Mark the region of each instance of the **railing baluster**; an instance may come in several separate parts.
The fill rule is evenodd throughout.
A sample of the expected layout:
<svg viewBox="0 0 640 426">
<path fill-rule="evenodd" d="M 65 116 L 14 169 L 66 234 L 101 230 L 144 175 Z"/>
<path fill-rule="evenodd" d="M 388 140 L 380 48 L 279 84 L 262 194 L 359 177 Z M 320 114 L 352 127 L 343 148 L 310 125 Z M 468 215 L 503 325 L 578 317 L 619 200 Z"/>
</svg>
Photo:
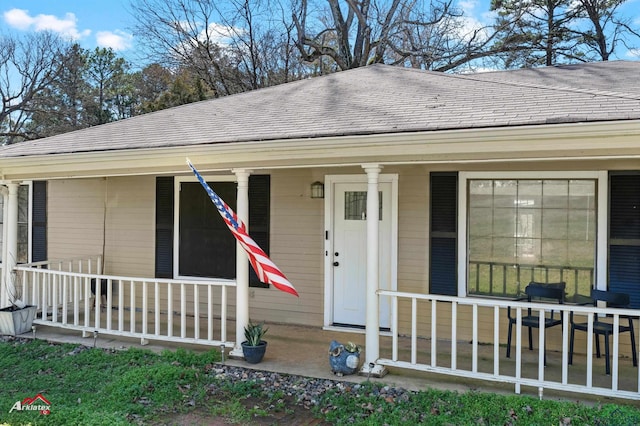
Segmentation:
<svg viewBox="0 0 640 426">
<path fill-rule="evenodd" d="M 613 319 L 613 338 L 611 360 L 611 378 L 612 382 L 611 386 L 613 391 L 618 391 L 618 369 L 619 347 L 619 323 L 620 317 L 618 314 L 614 314 Z"/>
<path fill-rule="evenodd" d="M 80 308 L 80 300 L 79 282 L 80 278 L 78 276 L 74 276 L 73 279 L 73 302 L 72 300 L 73 306 L 73 314 L 74 318 L 73 323 L 75 326 L 79 326 Z"/>
<path fill-rule="evenodd" d="M 54 322 L 58 322 L 58 290 L 59 292 L 58 285 L 58 275 L 53 275 L 53 284 L 51 292 L 51 320 Z"/>
<path fill-rule="evenodd" d="M 159 282 L 155 281 L 154 297 L 155 325 L 155 335 L 158 336 L 161 334 L 160 327 L 160 310 L 161 312 L 160 305 L 160 299 Z"/>
<path fill-rule="evenodd" d="M 90 323 L 90 315 L 91 311 L 89 295 L 90 295 L 90 278 L 86 276 L 83 280 L 84 284 L 84 304 L 85 310 L 84 308 L 85 327 L 89 329 Z"/>
<path fill-rule="evenodd" d="M 220 339 L 223 343 L 227 341 L 227 286 L 222 286 L 221 289 L 221 334 Z"/>
<path fill-rule="evenodd" d="M 515 376 L 516 382 L 515 391 L 516 395 L 521 393 L 521 385 L 522 363 L 521 342 L 522 344 L 522 307 L 519 305 L 516 309 L 516 325 L 515 323 L 516 331 L 516 346 L 515 350 L 516 354 L 516 365 Z"/>
<path fill-rule="evenodd" d="M 68 308 L 68 280 L 69 276 L 67 275 L 63 275 L 62 278 L 62 324 L 67 324 Z"/>
<path fill-rule="evenodd" d="M 121 278 L 118 282 L 118 331 L 124 331 L 124 284 Z"/>
<path fill-rule="evenodd" d="M 213 296 L 212 294 L 213 288 L 210 284 L 207 288 L 207 340 L 213 340 Z"/>
<path fill-rule="evenodd" d="M 168 282 L 167 291 L 167 337 L 173 337 L 173 322 L 174 318 L 173 311 L 173 284 Z"/>
<path fill-rule="evenodd" d="M 136 324 L 135 322 L 136 314 L 135 316 L 136 310 L 136 306 L 135 295 L 136 295 L 134 282 L 135 281 L 131 280 L 129 281 L 130 287 L 130 332 L 135 333 L 136 331 L 136 327 L 135 329 Z"/>
<path fill-rule="evenodd" d="M 499 357 L 500 347 L 500 333 L 499 335 L 500 327 L 499 328 L 500 320 L 500 306 L 494 306 L 494 327 L 493 346 L 494 350 L 493 354 L 494 358 L 494 367 L 493 371 L 495 376 L 499 375 L 500 370 L 499 369 L 499 363 L 500 355 Z"/>
<path fill-rule="evenodd" d="M 113 282 L 111 279 L 107 279 L 106 309 L 106 314 L 107 330 L 112 330 L 113 297 L 112 293 L 113 293 L 112 285 L 113 287 Z M 102 294 L 101 283 L 102 279 L 96 279 L 96 293 L 99 293 L 102 302 Z M 98 282 L 100 282 L 100 289 L 98 289 Z"/>
<path fill-rule="evenodd" d="M 412 329 L 411 350 L 411 363 L 416 365 L 417 361 L 417 299 L 412 297 L 411 302 L 412 309 L 411 310 L 411 325 Z M 397 347 L 395 356 L 397 356 Z"/>
<path fill-rule="evenodd" d="M 436 347 L 437 339 L 437 301 L 433 300 L 431 303 L 431 364 L 434 368 L 437 364 L 437 345 Z"/>
<path fill-rule="evenodd" d="M 181 319 L 180 328 L 181 332 L 180 336 L 185 339 L 186 335 L 186 310 L 187 306 L 186 295 L 186 286 L 183 281 L 180 285 L 180 297 L 181 313 L 180 317 Z"/>
<path fill-rule="evenodd" d="M 146 281 L 142 281 L 142 334 L 144 339 L 148 333 L 148 287 Z"/>
<path fill-rule="evenodd" d="M 592 372 L 593 374 L 593 335 L 593 326 L 594 316 L 593 312 L 589 312 L 587 316 L 587 323 L 588 323 L 586 336 L 587 340 L 587 364 L 586 371 L 587 375 L 586 380 L 586 384 L 587 388 L 591 388 L 593 383 Z"/>
<path fill-rule="evenodd" d="M 398 359 L 398 338 L 399 334 L 398 329 L 398 297 L 393 295 L 392 299 L 392 313 L 391 311 L 392 319 L 391 328 L 393 332 L 392 337 L 392 360 L 397 361 Z M 417 321 L 416 317 L 412 313 L 412 321 L 411 325 L 413 331 L 414 329 L 417 336 Z M 412 303 L 413 306 L 413 300 Z"/>
<path fill-rule="evenodd" d="M 563 317 L 562 332 L 562 383 L 566 385 L 568 382 L 568 364 L 569 342 L 569 334 L 570 312 L 567 310 L 565 310 L 560 313 Z"/>
<path fill-rule="evenodd" d="M 544 309 L 540 309 L 538 313 L 539 319 L 538 333 L 539 337 L 538 342 L 538 380 L 543 383 L 544 380 L 544 375 L 546 348 L 546 342 L 545 311 Z"/>
<path fill-rule="evenodd" d="M 478 305 L 473 303 L 472 308 L 472 372 L 477 373 L 478 369 Z M 452 327 L 456 328 L 456 325 L 452 323 Z"/>
<path fill-rule="evenodd" d="M 452 370 L 457 370 L 457 308 L 457 303 L 452 301 L 451 306 L 451 358 L 450 362 Z M 437 303 L 434 299 L 433 304 Z"/>
<path fill-rule="evenodd" d="M 199 287 L 196 283 L 194 286 L 193 284 L 194 314 L 194 338 L 199 340 L 200 334 L 200 329 L 199 306 Z"/>
</svg>

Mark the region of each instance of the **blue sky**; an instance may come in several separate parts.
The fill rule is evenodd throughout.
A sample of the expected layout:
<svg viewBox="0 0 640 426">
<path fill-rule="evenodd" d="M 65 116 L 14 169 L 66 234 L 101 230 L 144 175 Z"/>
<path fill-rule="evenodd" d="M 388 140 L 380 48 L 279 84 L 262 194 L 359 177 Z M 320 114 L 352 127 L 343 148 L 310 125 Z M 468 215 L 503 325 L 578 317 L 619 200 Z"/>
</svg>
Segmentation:
<svg viewBox="0 0 640 426">
<path fill-rule="evenodd" d="M 0 32 L 11 31 L 27 31 L 50 30 L 69 37 L 80 44 L 83 48 L 90 49 L 97 47 L 110 47 L 119 54 L 130 60 L 134 59 L 135 39 L 130 31 L 135 22 L 128 11 L 129 0 L 0 0 Z M 464 9 L 470 26 L 485 21 L 490 0 L 458 0 L 458 5 Z M 640 0 L 629 0 L 623 10 L 634 23 L 636 27 L 640 27 Z M 639 59 L 639 57 L 622 51 L 618 53 L 618 59 Z"/>
<path fill-rule="evenodd" d="M 121 54 L 132 50 L 134 46 L 134 39 L 130 32 L 134 21 L 128 11 L 129 0 L 0 0 L 0 29 L 15 31 L 25 31 L 50 30 L 71 38 L 85 48 L 90 49 L 97 47 L 110 47 Z"/>
</svg>

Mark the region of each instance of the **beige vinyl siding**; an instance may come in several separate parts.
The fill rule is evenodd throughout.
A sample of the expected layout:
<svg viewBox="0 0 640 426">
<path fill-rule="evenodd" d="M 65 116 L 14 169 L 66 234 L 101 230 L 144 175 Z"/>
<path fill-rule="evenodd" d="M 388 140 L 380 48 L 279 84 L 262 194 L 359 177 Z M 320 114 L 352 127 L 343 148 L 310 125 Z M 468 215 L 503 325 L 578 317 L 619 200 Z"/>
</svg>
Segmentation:
<svg viewBox="0 0 640 426">
<path fill-rule="evenodd" d="M 102 254 L 104 230 L 103 226 L 105 214 L 105 196 L 106 180 L 102 178 L 95 179 L 55 180 L 48 182 L 47 230 L 48 254 L 49 259 L 63 259 L 85 257 Z"/>
<path fill-rule="evenodd" d="M 121 178 L 60 180 L 48 181 L 48 249 L 49 259 L 61 259 L 94 255 L 103 255 L 105 261 L 104 273 L 109 274 L 142 277 L 154 277 L 155 177 L 123 177 Z"/>
<path fill-rule="evenodd" d="M 309 170 L 275 170 L 271 174 L 271 208 L 270 257 L 293 284 L 300 296 L 299 298 L 272 288 L 250 288 L 250 315 L 256 319 L 264 319 L 270 321 L 319 326 L 323 324 L 324 268 L 324 199 L 310 199 L 310 184 L 316 180 L 324 181 L 323 174 Z"/>
<path fill-rule="evenodd" d="M 105 271 L 109 274 L 140 277 L 154 277 L 155 271 L 155 176 L 135 176 L 109 178 L 106 182 L 105 188 L 107 201 L 105 259 Z"/>
<path fill-rule="evenodd" d="M 398 173 L 398 275 L 397 279 L 399 291 L 405 292 L 428 293 L 428 249 L 429 245 L 428 222 L 428 213 L 429 171 L 423 166 L 411 166 L 394 169 L 387 167 L 382 170 L 386 173 Z M 410 305 L 401 300 L 399 304 L 400 317 L 398 325 L 400 333 L 409 334 L 411 327 Z M 430 319 L 424 309 L 418 309 L 418 320 L 422 322 Z"/>
<path fill-rule="evenodd" d="M 155 176 L 49 181 L 48 208 L 48 241 L 50 258 L 79 257 L 102 253 L 103 239 L 103 223 L 106 223 L 105 259 L 107 274 L 152 278 L 154 274 L 155 234 Z M 250 288 L 250 315 L 252 320 L 322 326 L 324 319 L 324 207 L 325 199 L 310 199 L 310 183 L 324 180 L 327 174 L 365 174 L 361 167 L 261 170 L 261 174 L 271 174 L 271 207 L 270 254 L 272 259 L 282 270 L 300 294 L 298 298 L 271 288 Z M 429 289 L 429 172 L 434 171 L 449 171 L 461 168 L 450 164 L 434 167 L 423 165 L 386 166 L 381 173 L 398 174 L 398 291 L 428 293 Z M 456 328 L 458 340 L 470 340 L 472 335 L 472 320 L 470 308 L 459 306 Z M 450 304 L 438 304 L 439 327 L 436 338 L 445 340 L 451 337 Z M 481 308 L 478 327 L 481 343 L 493 341 L 493 313 Z M 418 307 L 419 335 L 427 338 L 431 332 L 431 303 L 420 303 Z M 499 167 L 494 164 L 470 165 L 464 170 L 534 170 L 535 163 L 514 164 L 510 163 Z M 398 333 L 405 335 L 410 333 L 410 302 L 400 302 Z M 596 163 L 553 164 L 555 170 L 598 168 Z M 505 310 L 500 312 L 500 340 L 505 344 L 507 335 L 507 318 Z M 229 316 L 235 316 L 235 291 L 229 293 Z M 206 289 L 200 292 L 200 313 L 205 316 Z M 174 311 L 179 310 L 179 290 L 174 288 Z M 166 290 L 162 289 L 160 295 L 162 310 L 166 307 Z M 555 350 L 560 343 L 549 339 L 549 349 Z M 129 304 L 127 283 L 125 287 L 125 304 Z M 149 284 L 149 295 L 153 297 L 154 287 Z M 550 169 L 548 165 L 538 165 L 537 169 Z M 191 295 L 188 311 L 193 312 Z M 138 298 L 136 304 L 139 309 L 143 302 Z M 153 309 L 154 304 L 151 299 L 148 306 Z"/>
</svg>

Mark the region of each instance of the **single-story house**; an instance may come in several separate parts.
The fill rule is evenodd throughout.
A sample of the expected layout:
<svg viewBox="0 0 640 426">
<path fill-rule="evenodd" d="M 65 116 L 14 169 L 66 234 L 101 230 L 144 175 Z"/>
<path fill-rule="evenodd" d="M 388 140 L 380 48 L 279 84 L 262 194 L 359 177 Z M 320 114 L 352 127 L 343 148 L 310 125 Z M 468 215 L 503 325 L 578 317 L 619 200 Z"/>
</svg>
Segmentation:
<svg viewBox="0 0 640 426">
<path fill-rule="evenodd" d="M 174 339 L 228 345 L 237 356 L 248 319 L 350 330 L 366 334 L 364 371 L 384 375 L 385 365 L 401 365 L 396 353 L 388 360 L 380 356 L 379 336 L 427 336 L 503 345 L 507 342 L 505 310 L 531 281 L 565 282 L 567 299 L 590 295 L 591 288 L 628 293 L 632 310 L 640 305 L 640 61 L 614 61 L 542 68 L 455 75 L 383 65 L 375 65 L 169 109 L 68 133 L 0 148 L 0 175 L 3 197 L 2 306 L 9 304 L 14 287 L 41 309 L 37 321 L 88 332 L 93 329 L 150 339 Z M 297 298 L 259 282 L 214 207 L 186 164 L 187 156 L 224 201 L 248 224 L 249 232 L 300 293 Z M 88 296 L 91 277 L 108 280 L 107 312 Z M 615 356 L 638 350 L 615 332 Z M 548 339 L 547 348 L 566 352 L 566 331 L 562 338 Z M 413 358 L 401 367 L 439 368 L 435 360 L 423 364 Z M 591 340 L 583 336 L 576 352 L 592 351 Z M 235 321 L 235 330 L 226 330 L 227 319 Z"/>
</svg>

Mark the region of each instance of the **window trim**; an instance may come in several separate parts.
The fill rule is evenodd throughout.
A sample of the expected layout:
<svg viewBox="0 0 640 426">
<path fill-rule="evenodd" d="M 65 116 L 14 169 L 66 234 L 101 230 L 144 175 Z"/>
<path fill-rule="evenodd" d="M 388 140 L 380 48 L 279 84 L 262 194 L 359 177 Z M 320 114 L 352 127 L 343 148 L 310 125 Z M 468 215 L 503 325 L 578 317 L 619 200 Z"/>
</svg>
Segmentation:
<svg viewBox="0 0 640 426">
<path fill-rule="evenodd" d="M 28 191 L 27 198 L 28 202 L 27 223 L 27 259 L 26 263 L 32 263 L 32 257 L 33 217 L 33 181 L 23 181 L 17 184 L 20 186 L 28 186 Z M 2 220 L 0 223 L 2 226 L 2 249 L 0 249 L 0 266 L 4 263 L 3 253 L 5 253 L 4 246 L 7 240 L 7 230 L 6 223 L 8 204 L 3 202 Z M 15 226 L 18 226 L 17 222 Z"/>
<path fill-rule="evenodd" d="M 459 172 L 458 187 L 458 269 L 458 297 L 469 297 L 467 285 L 468 273 L 468 252 L 469 246 L 468 223 L 468 180 L 485 179 L 489 180 L 504 179 L 522 180 L 527 179 L 592 179 L 596 181 L 597 200 L 596 213 L 597 217 L 595 269 L 595 285 L 597 289 L 606 290 L 607 286 L 607 253 L 608 223 L 608 170 L 598 171 L 518 171 L 508 172 L 504 171 L 468 172 L 463 171 Z"/>
</svg>

